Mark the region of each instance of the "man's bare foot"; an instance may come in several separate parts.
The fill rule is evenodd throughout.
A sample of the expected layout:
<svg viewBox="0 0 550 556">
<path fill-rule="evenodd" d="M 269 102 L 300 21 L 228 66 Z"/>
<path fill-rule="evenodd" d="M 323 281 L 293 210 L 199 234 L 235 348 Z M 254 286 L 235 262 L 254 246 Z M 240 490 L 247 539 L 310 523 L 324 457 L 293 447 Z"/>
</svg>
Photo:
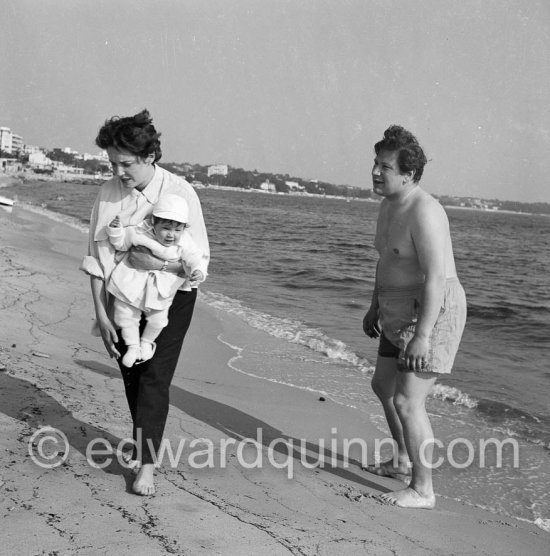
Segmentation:
<svg viewBox="0 0 550 556">
<path fill-rule="evenodd" d="M 401 507 L 408 508 L 431 509 L 435 507 L 435 495 L 433 494 L 426 496 L 422 495 L 412 488 L 409 487 L 401 490 L 387 493 L 380 495 L 378 498 L 385 503 L 395 505 Z"/>
<path fill-rule="evenodd" d="M 145 496 L 151 496 L 155 494 L 154 477 L 154 471 L 155 467 L 154 464 L 142 464 L 141 468 L 140 468 L 132 487 L 133 492 L 140 495 Z"/>
<path fill-rule="evenodd" d="M 388 460 L 390 461 L 383 462 L 377 465 L 367 465 L 364 467 L 362 469 L 367 471 L 378 476 L 387 477 L 395 477 L 398 475 L 410 475 L 411 473 L 410 464 L 407 462 L 399 463 L 397 467 L 393 465 L 393 460 Z"/>
</svg>

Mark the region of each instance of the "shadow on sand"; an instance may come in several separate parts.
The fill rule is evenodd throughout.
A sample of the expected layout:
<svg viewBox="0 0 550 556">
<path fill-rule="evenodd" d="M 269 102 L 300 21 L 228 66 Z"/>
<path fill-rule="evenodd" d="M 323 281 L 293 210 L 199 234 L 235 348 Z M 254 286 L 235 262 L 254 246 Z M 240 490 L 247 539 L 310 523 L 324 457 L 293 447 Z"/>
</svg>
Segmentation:
<svg viewBox="0 0 550 556">
<path fill-rule="evenodd" d="M 301 446 L 302 440 L 287 435 L 282 431 L 251 415 L 230 406 L 172 385 L 170 392 L 170 404 L 182 411 L 191 417 L 217 429 L 229 438 L 234 438 L 237 442 L 245 438 L 256 438 L 258 428 L 262 431 L 262 443 L 267 449 L 273 441 L 282 439 L 298 449 L 294 448 L 291 455 L 300 462 L 304 460 L 309 466 L 319 461 L 320 455 L 324 457 L 325 463 L 322 470 L 343 479 L 348 480 L 370 489 L 380 492 L 387 492 L 391 490 L 348 469 L 331 465 L 332 452 L 308 441 L 303 447 L 314 457 L 308 454 L 304 455 Z M 109 378 L 121 378 L 118 368 L 112 367 L 94 361 L 74 360 L 78 365 Z M 287 457 L 288 449 L 281 441 L 273 446 L 273 450 Z M 360 462 L 350 459 L 348 463 L 361 468 Z M 337 458 L 340 463 L 344 462 L 342 455 L 338 453 Z"/>
<path fill-rule="evenodd" d="M 31 435 L 40 428 L 47 426 L 52 427 L 64 433 L 69 444 L 68 449 L 76 450 L 85 457 L 88 444 L 94 439 L 99 438 L 104 439 L 109 442 L 111 446 L 116 447 L 121 440 L 105 430 L 98 428 L 78 419 L 58 401 L 33 384 L 27 381 L 2 372 L 0 376 L 0 407 L 2 413 L 27 425 L 30 430 L 23 433 L 22 438 L 28 435 L 30 441 Z M 120 465 L 116 457 L 100 456 L 93 455 L 93 461 L 98 466 L 103 466 L 108 458 L 111 462 L 101 468 L 107 473 L 124 476 L 127 490 L 130 491 L 133 480 L 131 471 Z M 58 449 L 61 458 L 63 452 L 63 445 L 49 447 Z M 47 452 L 48 444 L 44 443 L 44 452 Z"/>
</svg>

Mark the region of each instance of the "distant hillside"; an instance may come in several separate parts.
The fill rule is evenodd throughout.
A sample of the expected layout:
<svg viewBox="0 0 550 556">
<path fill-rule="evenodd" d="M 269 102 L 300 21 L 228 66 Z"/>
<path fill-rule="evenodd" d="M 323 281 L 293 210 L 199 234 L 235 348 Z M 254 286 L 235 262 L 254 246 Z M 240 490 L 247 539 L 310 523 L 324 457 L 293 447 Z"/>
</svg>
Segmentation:
<svg viewBox="0 0 550 556">
<path fill-rule="evenodd" d="M 487 210 L 500 210 L 538 214 L 550 214 L 550 203 L 527 203 L 511 201 L 502 201 L 497 199 L 487 200 L 469 197 L 439 196 L 438 198 L 441 204 L 448 206 L 457 206 Z"/>
<path fill-rule="evenodd" d="M 241 168 L 228 167 L 228 176 L 220 175 L 208 176 L 208 166 L 186 163 L 169 163 L 161 162 L 161 166 L 176 174 L 185 177 L 188 182 L 199 182 L 204 185 L 219 185 L 249 189 L 260 189 L 262 184 L 271 183 L 276 192 L 287 193 L 293 190 L 301 190 L 308 193 L 331 196 L 340 196 L 358 198 L 370 198 L 377 197 L 371 190 L 345 185 L 339 185 L 317 180 L 310 180 L 292 176 L 288 174 L 275 174 L 263 172 L 245 170 Z"/>
<path fill-rule="evenodd" d="M 273 185 L 276 192 L 288 193 L 295 188 L 313 194 L 368 199 L 380 199 L 372 190 L 342 184 L 338 185 L 317 180 L 310 180 L 284 174 L 274 174 L 263 172 L 245 170 L 228 166 L 228 176 L 218 175 L 208 176 L 208 166 L 198 164 L 184 163 L 162 162 L 161 165 L 173 173 L 184 176 L 190 182 L 199 182 L 204 185 L 219 185 L 249 189 L 258 189 L 267 182 Z M 456 206 L 486 210 L 502 210 L 527 213 L 542 214 L 550 214 L 550 203 L 526 203 L 510 201 L 501 201 L 497 199 L 487 200 L 472 197 L 440 196 L 433 195 L 445 206 Z"/>
</svg>

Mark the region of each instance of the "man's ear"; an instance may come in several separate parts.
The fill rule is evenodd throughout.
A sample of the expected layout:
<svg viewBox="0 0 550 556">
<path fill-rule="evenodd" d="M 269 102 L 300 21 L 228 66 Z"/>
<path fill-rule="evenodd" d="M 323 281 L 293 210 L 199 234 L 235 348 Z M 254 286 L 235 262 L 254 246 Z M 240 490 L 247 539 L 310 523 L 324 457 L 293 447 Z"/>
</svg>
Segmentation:
<svg viewBox="0 0 550 556">
<path fill-rule="evenodd" d="M 415 170 L 411 170 L 411 171 L 403 173 L 404 181 L 404 185 L 413 182 L 415 174 Z"/>
</svg>

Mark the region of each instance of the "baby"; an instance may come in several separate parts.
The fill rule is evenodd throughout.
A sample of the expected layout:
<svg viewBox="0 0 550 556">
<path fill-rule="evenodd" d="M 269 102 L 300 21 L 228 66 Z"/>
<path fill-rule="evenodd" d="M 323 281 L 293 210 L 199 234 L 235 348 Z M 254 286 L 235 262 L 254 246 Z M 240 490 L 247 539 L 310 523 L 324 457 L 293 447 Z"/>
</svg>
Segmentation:
<svg viewBox="0 0 550 556">
<path fill-rule="evenodd" d="M 188 225 L 188 207 L 186 201 L 178 195 L 167 194 L 162 196 L 154 207 L 152 216 L 136 226 L 122 227 L 120 216 L 115 217 L 107 229 L 110 242 L 117 251 L 128 251 L 134 246 L 142 246 L 147 248 L 157 257 L 165 260 L 162 270 L 144 270 L 133 268 L 128 262 L 128 253 L 123 257 L 113 271 L 107 285 L 107 289 L 114 297 L 114 321 L 121 329 L 121 335 L 128 349 L 122 359 L 124 367 L 131 367 L 137 362 L 142 362 L 151 359 L 156 348 L 155 340 L 168 322 L 168 310 L 177 291 L 184 283 L 185 277 L 169 272 L 164 271 L 169 261 L 181 261 L 186 274 L 194 285 L 204 280 L 206 276 L 206 262 L 202 254 L 189 234 L 184 233 Z M 140 337 L 139 327 L 142 313 L 145 315 L 146 325 Z"/>
</svg>

